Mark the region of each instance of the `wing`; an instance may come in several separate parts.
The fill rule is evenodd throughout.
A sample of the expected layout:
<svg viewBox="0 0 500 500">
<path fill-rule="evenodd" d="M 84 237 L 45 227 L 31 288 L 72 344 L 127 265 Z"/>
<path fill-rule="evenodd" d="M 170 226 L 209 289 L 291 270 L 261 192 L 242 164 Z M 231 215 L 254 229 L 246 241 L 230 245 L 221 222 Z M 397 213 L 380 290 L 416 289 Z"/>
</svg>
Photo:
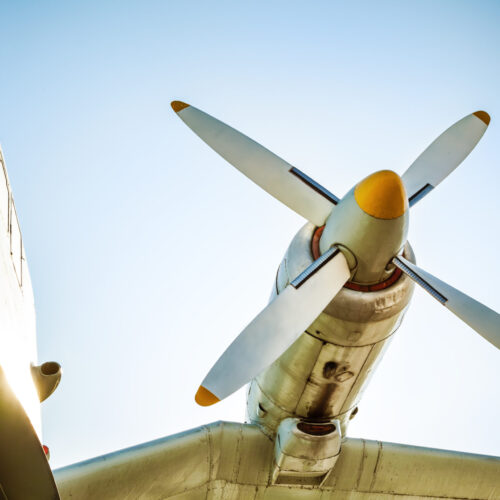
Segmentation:
<svg viewBox="0 0 500 500">
<path fill-rule="evenodd" d="M 274 446 L 273 442 L 263 434 L 257 426 L 224 422 L 212 424 L 93 459 L 55 471 L 54 475 L 62 499 L 81 500 L 97 499 L 102 500 L 161 500 L 171 498 L 193 500 L 211 498 L 215 491 L 235 483 L 232 491 L 239 491 L 240 484 L 245 483 L 255 492 L 255 485 L 266 484 L 269 476 L 269 465 L 272 461 Z"/>
<path fill-rule="evenodd" d="M 274 443 L 255 425 L 221 422 L 209 425 L 57 470 L 55 476 L 61 499 L 84 500 L 91 498 L 111 500 L 156 500 L 173 498 L 177 500 L 218 499 L 340 499 L 439 498 L 456 499 L 461 498 L 488 499 L 500 497 L 500 458 L 468 454 L 356 439 L 345 439 L 336 465 L 321 486 L 305 486 L 307 481 L 276 485 L 272 483 L 272 472 L 274 465 Z"/>
</svg>

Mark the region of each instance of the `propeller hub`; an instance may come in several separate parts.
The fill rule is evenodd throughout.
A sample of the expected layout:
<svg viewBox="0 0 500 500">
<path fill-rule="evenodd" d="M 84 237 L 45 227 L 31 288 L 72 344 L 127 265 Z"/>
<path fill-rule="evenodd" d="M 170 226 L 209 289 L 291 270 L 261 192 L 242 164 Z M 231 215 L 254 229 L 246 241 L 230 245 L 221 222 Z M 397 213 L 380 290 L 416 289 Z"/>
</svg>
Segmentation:
<svg viewBox="0 0 500 500">
<path fill-rule="evenodd" d="M 400 176 L 396 173 L 390 170 L 383 170 L 374 173 L 364 179 L 355 187 L 354 196 L 360 208 L 366 213 L 378 219 L 395 219 L 403 215 L 408 208 L 408 201 L 404 185 Z"/>
<path fill-rule="evenodd" d="M 392 275 L 394 268 L 387 268 L 388 263 L 402 248 L 406 240 L 409 218 L 408 201 L 402 179 L 394 171 L 382 170 L 365 178 L 349 191 L 340 201 L 327 219 L 323 233 L 320 239 L 320 250 L 322 255 L 333 245 L 340 245 L 348 249 L 354 255 L 356 262 L 355 268 L 351 267 L 352 274 L 351 281 L 363 285 L 374 285 L 385 281 Z"/>
</svg>

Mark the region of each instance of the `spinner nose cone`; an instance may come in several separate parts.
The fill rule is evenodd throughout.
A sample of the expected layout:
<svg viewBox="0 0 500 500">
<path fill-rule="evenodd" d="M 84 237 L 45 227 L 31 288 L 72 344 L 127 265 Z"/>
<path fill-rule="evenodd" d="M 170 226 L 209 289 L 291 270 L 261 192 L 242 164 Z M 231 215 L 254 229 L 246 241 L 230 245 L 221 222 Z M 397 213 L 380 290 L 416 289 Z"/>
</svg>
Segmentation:
<svg viewBox="0 0 500 500">
<path fill-rule="evenodd" d="M 381 219 L 394 219 L 403 215 L 408 208 L 408 201 L 404 185 L 400 176 L 395 172 L 388 170 L 382 170 L 368 176 L 357 185 L 354 192 L 355 199 L 361 209 L 366 213 L 374 217 Z"/>
</svg>

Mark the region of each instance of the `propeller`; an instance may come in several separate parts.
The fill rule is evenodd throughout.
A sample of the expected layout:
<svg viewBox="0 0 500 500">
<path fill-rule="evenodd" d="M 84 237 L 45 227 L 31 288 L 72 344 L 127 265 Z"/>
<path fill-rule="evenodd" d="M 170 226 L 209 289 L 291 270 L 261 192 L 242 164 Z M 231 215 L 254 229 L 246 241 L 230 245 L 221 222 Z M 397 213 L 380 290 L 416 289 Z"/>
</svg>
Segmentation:
<svg viewBox="0 0 500 500">
<path fill-rule="evenodd" d="M 350 278 L 351 272 L 343 253 L 334 245 L 285 288 L 273 301 L 269 303 L 239 335 L 217 361 L 203 381 L 194 399 L 201 405 L 207 406 L 215 403 L 231 394 L 248 382 L 277 359 L 316 318 Z M 180 118 L 204 141 L 237 169 L 270 194 L 317 226 L 322 226 L 340 200 L 305 174 L 243 134 L 196 108 L 180 101 L 170 103 Z M 488 127 L 491 118 L 485 111 L 477 111 L 458 121 L 439 136 L 410 166 L 402 177 L 410 207 L 419 201 L 451 173 L 468 155 L 476 145 Z M 500 315 L 487 307 L 436 278 L 399 255 L 391 261 L 400 269 L 441 303 L 495 346 L 500 349 Z M 384 197 L 382 193 L 376 193 L 382 204 L 394 202 L 391 195 Z M 349 218 L 343 222 L 355 232 L 360 225 Z M 344 213 L 335 211 L 333 215 Z"/>
<path fill-rule="evenodd" d="M 425 196 L 451 173 L 465 159 L 478 143 L 490 123 L 490 116 L 485 111 L 477 111 L 458 121 L 439 136 L 410 166 L 402 176 L 406 191 L 409 197 L 409 203 L 411 207 Z"/>
<path fill-rule="evenodd" d="M 500 315 L 496 312 L 484 305 L 440 280 L 399 255 L 393 259 L 393 263 L 419 285 L 443 305 L 487 340 L 496 347 L 500 349 Z"/>
<path fill-rule="evenodd" d="M 171 105 L 173 109 L 189 128 L 195 132 L 198 136 L 232 165 L 267 192 L 303 217 L 317 226 L 322 226 L 339 199 L 308 176 L 256 142 L 231 127 L 196 108 L 180 101 L 173 101 Z"/>
<path fill-rule="evenodd" d="M 195 397 L 197 403 L 203 406 L 209 406 L 228 396 L 247 383 L 278 358 L 316 318 L 350 278 L 350 269 L 344 256 L 338 248 L 333 246 L 312 264 L 292 282 L 252 320 L 221 356 L 204 379 Z"/>
</svg>

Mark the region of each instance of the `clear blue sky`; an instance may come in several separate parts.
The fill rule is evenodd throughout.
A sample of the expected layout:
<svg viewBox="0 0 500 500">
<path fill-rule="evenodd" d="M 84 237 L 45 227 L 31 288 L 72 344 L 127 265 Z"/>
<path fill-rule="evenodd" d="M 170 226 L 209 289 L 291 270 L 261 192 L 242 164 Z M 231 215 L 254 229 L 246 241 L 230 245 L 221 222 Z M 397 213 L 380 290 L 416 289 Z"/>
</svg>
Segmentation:
<svg viewBox="0 0 500 500">
<path fill-rule="evenodd" d="M 208 409 L 196 407 L 192 397 L 204 375 L 228 344 L 266 303 L 277 267 L 288 244 L 303 221 L 232 169 L 188 130 L 169 108 L 171 99 L 182 99 L 222 119 L 262 143 L 340 196 L 365 175 L 386 167 L 401 173 L 440 132 L 465 115 L 482 108 L 492 114 L 492 123 L 478 147 L 457 171 L 412 211 L 409 236 L 421 266 L 499 311 L 498 289 L 500 122 L 500 2 L 454 0 L 409 2 L 196 2 L 192 1 L 0 2 L 0 136 L 12 184 L 32 276 L 37 310 L 40 360 L 56 359 L 64 366 L 63 384 L 43 406 L 44 441 L 51 449 L 54 467 L 221 419 L 244 419 L 244 392 Z M 500 455 L 499 352 L 418 289 L 410 311 L 367 391 L 349 433 L 353 436 Z"/>
</svg>

